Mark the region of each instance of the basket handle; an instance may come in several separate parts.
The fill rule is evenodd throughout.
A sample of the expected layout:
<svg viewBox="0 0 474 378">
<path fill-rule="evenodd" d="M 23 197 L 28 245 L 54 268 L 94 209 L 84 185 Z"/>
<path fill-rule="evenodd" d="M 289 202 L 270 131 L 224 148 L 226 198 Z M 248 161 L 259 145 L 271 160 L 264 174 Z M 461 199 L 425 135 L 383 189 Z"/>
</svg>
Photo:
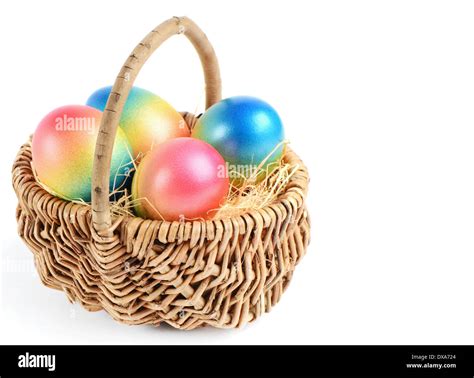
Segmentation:
<svg viewBox="0 0 474 378">
<path fill-rule="evenodd" d="M 113 86 L 103 113 L 95 148 L 92 179 L 92 218 L 93 228 L 98 232 L 103 232 L 109 230 L 112 224 L 109 201 L 109 184 L 111 159 L 116 132 L 124 106 L 135 79 L 143 65 L 152 54 L 162 43 L 175 34 L 184 34 L 193 45 L 197 52 L 201 61 L 206 85 L 206 109 L 221 100 L 221 82 L 218 62 L 214 50 L 203 31 L 191 20 L 186 17 L 174 17 L 162 23 L 149 33 L 135 48 L 125 62 L 120 71 Z"/>
</svg>

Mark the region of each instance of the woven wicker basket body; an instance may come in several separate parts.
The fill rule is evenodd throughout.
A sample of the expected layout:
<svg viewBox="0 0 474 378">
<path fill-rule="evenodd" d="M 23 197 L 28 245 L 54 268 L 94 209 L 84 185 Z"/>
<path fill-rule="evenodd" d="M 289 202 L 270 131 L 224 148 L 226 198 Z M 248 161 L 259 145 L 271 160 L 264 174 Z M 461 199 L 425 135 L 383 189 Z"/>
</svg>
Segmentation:
<svg viewBox="0 0 474 378">
<path fill-rule="evenodd" d="M 173 18 L 158 26 L 136 47 L 123 66 L 114 85 L 102 118 L 94 159 L 93 177 L 92 206 L 76 204 L 52 196 L 37 182 L 32 170 L 31 147 L 29 143 L 22 146 L 13 165 L 13 185 L 19 201 L 17 212 L 19 234 L 34 254 L 36 266 L 42 281 L 46 286 L 64 291 L 71 301 L 78 301 L 89 311 L 106 310 L 114 319 L 130 324 L 158 324 L 165 322 L 179 329 L 192 329 L 206 325 L 223 328 L 239 327 L 271 309 L 279 300 L 291 278 L 295 267 L 305 253 L 309 240 L 309 220 L 305 205 L 308 176 L 305 166 L 291 150 L 287 149 L 284 158 L 286 162 L 299 167 L 283 192 L 274 203 L 260 210 L 253 210 L 229 219 L 177 222 L 146 220 L 136 217 L 112 216 L 110 212 L 108 187 L 112 146 L 122 109 L 136 76 L 144 63 L 163 41 L 175 34 L 185 34 L 198 52 L 203 66 L 206 83 L 206 108 L 220 100 L 220 79 L 218 65 L 214 52 L 205 35 L 192 21 L 186 18 Z M 190 125 L 192 117 L 188 115 L 184 117 Z"/>
</svg>

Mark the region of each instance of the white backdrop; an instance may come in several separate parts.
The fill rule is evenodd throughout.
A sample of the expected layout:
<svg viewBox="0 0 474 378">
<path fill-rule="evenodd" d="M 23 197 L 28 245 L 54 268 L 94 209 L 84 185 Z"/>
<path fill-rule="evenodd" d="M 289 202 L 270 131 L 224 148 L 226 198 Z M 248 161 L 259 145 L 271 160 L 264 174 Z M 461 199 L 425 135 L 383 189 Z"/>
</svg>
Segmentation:
<svg viewBox="0 0 474 378">
<path fill-rule="evenodd" d="M 466 1 L 211 1 L 21 1 L 1 2 L 0 19 L 1 56 L 0 65 L 1 152 L 1 278 L 0 343 L 122 343 L 337 344 L 472 344 L 474 340 L 474 147 L 474 3 Z M 131 327 L 115 323 L 103 312 L 91 313 L 68 303 L 63 293 L 44 288 L 32 267 L 32 256 L 16 235 L 15 211 L 16 199 L 10 184 L 11 165 L 18 148 L 34 130 L 41 117 L 59 105 L 85 102 L 91 91 L 111 83 L 129 52 L 154 26 L 174 15 L 188 15 L 205 30 L 220 59 L 225 96 L 245 94 L 261 97 L 275 106 L 283 119 L 289 141 L 310 168 L 311 181 L 308 203 L 312 219 L 312 242 L 281 302 L 270 312 L 242 330 L 227 331 L 207 329 L 184 333 L 169 328 Z M 182 35 L 165 43 L 145 66 L 136 83 L 164 97 L 179 110 L 203 110 L 203 82 L 198 59 Z"/>
</svg>

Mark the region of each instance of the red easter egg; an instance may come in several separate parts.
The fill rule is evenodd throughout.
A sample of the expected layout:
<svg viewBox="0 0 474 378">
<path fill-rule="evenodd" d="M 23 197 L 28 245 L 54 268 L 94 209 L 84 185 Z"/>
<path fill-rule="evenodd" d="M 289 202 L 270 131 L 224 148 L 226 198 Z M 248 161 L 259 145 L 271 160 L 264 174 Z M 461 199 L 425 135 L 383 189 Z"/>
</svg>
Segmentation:
<svg viewBox="0 0 474 378">
<path fill-rule="evenodd" d="M 200 140 L 187 137 L 181 137 L 169 140 L 157 146 L 144 157 L 135 173 L 132 186 L 132 195 L 137 214 L 144 218 L 172 220 L 191 219 L 197 218 L 210 219 L 222 203 L 229 190 L 229 180 L 224 159 L 212 146 Z"/>
</svg>

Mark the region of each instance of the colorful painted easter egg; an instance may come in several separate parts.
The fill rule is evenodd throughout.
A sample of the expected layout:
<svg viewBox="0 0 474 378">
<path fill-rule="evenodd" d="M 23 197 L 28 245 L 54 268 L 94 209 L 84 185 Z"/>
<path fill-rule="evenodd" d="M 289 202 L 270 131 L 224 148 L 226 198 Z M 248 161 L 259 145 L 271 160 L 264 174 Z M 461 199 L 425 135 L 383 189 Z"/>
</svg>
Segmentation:
<svg viewBox="0 0 474 378">
<path fill-rule="evenodd" d="M 98 131 L 102 114 L 99 110 L 83 105 L 71 105 L 57 108 L 44 117 L 37 127 L 32 140 L 32 162 L 38 178 L 41 183 L 54 194 L 64 199 L 71 200 L 81 200 L 90 203 L 93 159 Z M 130 147 L 123 131 L 118 130 L 111 160 L 110 191 L 121 190 L 122 185 L 128 176 L 129 170 L 133 167 Z"/>
<path fill-rule="evenodd" d="M 121 116 L 120 122 L 120 126 L 124 132 L 132 148 L 134 157 L 141 157 L 149 151 L 156 145 L 164 142 L 172 138 L 189 136 L 190 132 L 183 118 L 174 108 L 161 98 L 149 91 L 134 86 L 130 91 Z M 101 111 L 104 110 L 111 90 L 110 86 L 98 90 L 91 95 L 87 101 L 87 105 L 91 106 Z"/>
<path fill-rule="evenodd" d="M 132 196 L 137 214 L 144 218 L 175 220 L 200 218 L 209 219 L 213 216 L 227 195 L 229 188 L 229 180 L 224 159 L 213 147 L 202 141 L 187 137 L 172 139 L 156 147 L 147 154 L 141 162 L 134 177 L 132 187 Z"/>
<path fill-rule="evenodd" d="M 208 143 L 217 149 L 227 162 L 229 174 L 234 184 L 252 177 L 258 168 L 258 180 L 263 177 L 276 166 L 283 153 L 284 148 L 283 144 L 284 136 L 283 126 L 280 118 L 276 111 L 267 103 L 257 98 L 244 96 L 238 96 L 222 100 L 208 109 L 199 119 L 192 132 L 192 136 Z"/>
</svg>

